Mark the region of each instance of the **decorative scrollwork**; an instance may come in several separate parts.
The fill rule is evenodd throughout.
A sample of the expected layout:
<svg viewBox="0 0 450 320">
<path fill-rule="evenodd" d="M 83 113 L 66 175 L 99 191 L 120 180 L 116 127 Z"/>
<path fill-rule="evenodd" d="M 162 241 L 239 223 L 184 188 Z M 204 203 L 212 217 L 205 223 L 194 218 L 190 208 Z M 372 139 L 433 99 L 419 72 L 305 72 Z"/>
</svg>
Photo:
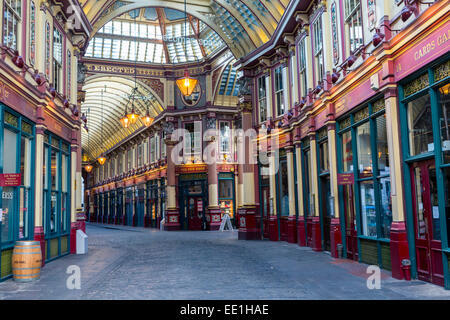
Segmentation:
<svg viewBox="0 0 450 320">
<path fill-rule="evenodd" d="M 421 76 L 415 79 L 409 83 L 404 87 L 404 93 L 405 97 L 407 97 L 429 86 L 429 80 L 428 73 L 426 73 Z"/>
</svg>

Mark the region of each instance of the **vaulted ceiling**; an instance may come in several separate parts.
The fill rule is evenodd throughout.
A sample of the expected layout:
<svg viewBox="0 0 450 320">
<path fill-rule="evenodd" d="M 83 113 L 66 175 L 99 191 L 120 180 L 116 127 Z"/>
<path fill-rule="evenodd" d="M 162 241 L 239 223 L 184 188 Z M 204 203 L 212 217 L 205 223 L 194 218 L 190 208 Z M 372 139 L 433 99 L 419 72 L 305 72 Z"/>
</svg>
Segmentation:
<svg viewBox="0 0 450 320">
<path fill-rule="evenodd" d="M 98 59 L 156 64 L 194 63 L 202 61 L 227 47 L 236 60 L 247 55 L 270 40 L 288 5 L 291 0 L 186 0 L 186 17 L 184 0 L 127 0 L 78 0 L 93 28 L 90 39 L 85 49 L 85 56 Z M 87 94 L 80 110 L 87 115 L 89 132 L 82 131 L 82 147 L 91 159 L 95 159 L 102 152 L 111 148 L 143 126 L 140 120 L 129 128 L 122 128 L 119 121 L 124 112 L 130 94 L 135 86 L 133 77 L 105 75 L 95 75 L 87 78 L 82 89 Z M 137 88 L 145 99 L 138 101 L 138 114 L 145 115 L 147 105 L 153 118 L 163 111 L 164 105 L 149 87 L 138 80 Z M 221 79 L 216 91 L 222 98 L 237 95 L 236 75 L 237 71 L 230 64 L 222 70 Z M 186 42 L 168 41 L 166 37 L 179 39 L 188 38 Z"/>
<path fill-rule="evenodd" d="M 236 58 L 240 58 L 268 41 L 271 37 L 289 3 L 289 0 L 187 0 L 187 12 L 192 17 L 200 20 L 216 32 L 219 37 L 226 43 Z M 184 13 L 184 1 L 178 0 L 163 1 L 159 0 L 133 0 L 129 1 L 113 0 L 80 0 L 83 9 L 93 27 L 92 37 L 109 21 L 135 9 L 144 8 L 153 8 L 158 7 L 168 9 L 174 9 Z"/>
<path fill-rule="evenodd" d="M 102 151 L 110 149 L 115 145 L 137 130 L 143 127 L 143 123 L 140 119 L 133 125 L 127 128 L 123 128 L 118 120 L 123 116 L 128 99 L 135 85 L 134 79 L 129 77 L 107 76 L 92 76 L 86 79 L 83 90 L 86 91 L 85 100 L 82 104 L 81 108 L 81 112 L 86 114 L 88 120 L 87 124 L 89 132 L 82 130 L 82 140 L 83 148 L 87 153 L 90 159 L 94 159 L 100 155 Z M 144 84 L 138 80 L 137 86 L 139 93 L 145 100 L 138 98 L 134 104 L 137 108 L 135 111 L 142 116 L 146 114 L 148 106 L 150 116 L 155 117 L 163 110 L 163 105 L 151 88 Z"/>
</svg>

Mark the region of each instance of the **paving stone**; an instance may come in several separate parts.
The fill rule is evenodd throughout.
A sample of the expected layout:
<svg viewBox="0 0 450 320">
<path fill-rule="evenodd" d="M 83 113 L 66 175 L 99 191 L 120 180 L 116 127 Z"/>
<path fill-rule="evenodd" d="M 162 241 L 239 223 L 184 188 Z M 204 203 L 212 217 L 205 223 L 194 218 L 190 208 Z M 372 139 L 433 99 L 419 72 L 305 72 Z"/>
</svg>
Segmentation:
<svg viewBox="0 0 450 320">
<path fill-rule="evenodd" d="M 367 265 L 344 259 L 334 259 L 328 254 L 282 242 L 260 241 L 237 241 L 237 232 L 190 231 L 168 232 L 150 229 L 88 224 L 87 229 L 89 250 L 87 255 L 70 255 L 49 263 L 42 269 L 40 280 L 32 283 L 17 283 L 10 279 L 0 284 L 0 299 L 195 299 L 394 299 L 450 299 L 450 292 L 440 287 L 417 280 L 407 282 L 391 278 L 389 272 L 382 270 L 380 290 L 368 290 L 367 285 Z M 68 290 L 66 284 L 68 276 L 66 270 L 69 265 L 78 265 L 81 271 L 81 290 Z"/>
</svg>

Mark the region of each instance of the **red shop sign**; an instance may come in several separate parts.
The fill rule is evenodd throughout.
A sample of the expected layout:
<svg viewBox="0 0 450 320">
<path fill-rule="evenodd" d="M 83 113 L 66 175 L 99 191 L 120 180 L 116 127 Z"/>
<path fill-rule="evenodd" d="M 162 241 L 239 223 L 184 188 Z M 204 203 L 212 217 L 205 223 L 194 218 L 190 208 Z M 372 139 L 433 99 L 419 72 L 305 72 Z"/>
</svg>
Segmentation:
<svg viewBox="0 0 450 320">
<path fill-rule="evenodd" d="M 1 187 L 5 187 L 20 186 L 21 184 L 21 174 L 19 173 L 9 173 L 7 174 L 0 174 L 0 185 Z"/>
<path fill-rule="evenodd" d="M 353 185 L 354 183 L 354 174 L 352 173 L 342 173 L 337 175 L 337 179 L 338 185 Z"/>
</svg>

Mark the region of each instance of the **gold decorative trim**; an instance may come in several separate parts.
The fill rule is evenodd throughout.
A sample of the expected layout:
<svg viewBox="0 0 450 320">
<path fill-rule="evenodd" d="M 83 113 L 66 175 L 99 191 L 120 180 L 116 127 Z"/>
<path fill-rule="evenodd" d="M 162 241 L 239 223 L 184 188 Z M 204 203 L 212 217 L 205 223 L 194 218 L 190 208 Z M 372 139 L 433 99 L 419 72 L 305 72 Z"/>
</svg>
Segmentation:
<svg viewBox="0 0 450 320">
<path fill-rule="evenodd" d="M 10 113 L 5 111 L 4 114 L 4 122 L 12 126 L 17 127 L 18 127 L 18 117 Z"/>
<path fill-rule="evenodd" d="M 447 61 L 438 66 L 434 69 L 434 77 L 436 82 L 446 78 L 449 77 L 450 77 L 450 60 L 447 60 Z"/>
<path fill-rule="evenodd" d="M 361 110 L 355 113 L 354 117 L 354 121 L 357 122 L 358 122 L 365 119 L 369 117 L 369 111 L 368 107 L 366 107 Z"/>
<path fill-rule="evenodd" d="M 373 103 L 372 109 L 372 113 L 376 113 L 385 109 L 385 103 L 384 98 L 382 98 Z"/>
<path fill-rule="evenodd" d="M 345 129 L 351 126 L 351 119 L 352 118 L 348 117 L 339 122 L 339 126 L 340 130 Z"/>
<path fill-rule="evenodd" d="M 405 97 L 407 97 L 429 86 L 429 80 L 428 73 L 426 73 L 421 76 L 415 79 L 406 85 L 405 85 L 404 89 L 404 93 Z"/>
<path fill-rule="evenodd" d="M 326 127 L 323 128 L 318 131 L 318 136 L 317 134 L 318 140 L 319 140 L 323 139 L 327 137 L 327 134 L 328 132 Z"/>
<path fill-rule="evenodd" d="M 30 135 L 34 134 L 33 133 L 32 125 L 30 125 L 30 124 L 26 122 L 22 122 L 22 131 Z"/>
</svg>

